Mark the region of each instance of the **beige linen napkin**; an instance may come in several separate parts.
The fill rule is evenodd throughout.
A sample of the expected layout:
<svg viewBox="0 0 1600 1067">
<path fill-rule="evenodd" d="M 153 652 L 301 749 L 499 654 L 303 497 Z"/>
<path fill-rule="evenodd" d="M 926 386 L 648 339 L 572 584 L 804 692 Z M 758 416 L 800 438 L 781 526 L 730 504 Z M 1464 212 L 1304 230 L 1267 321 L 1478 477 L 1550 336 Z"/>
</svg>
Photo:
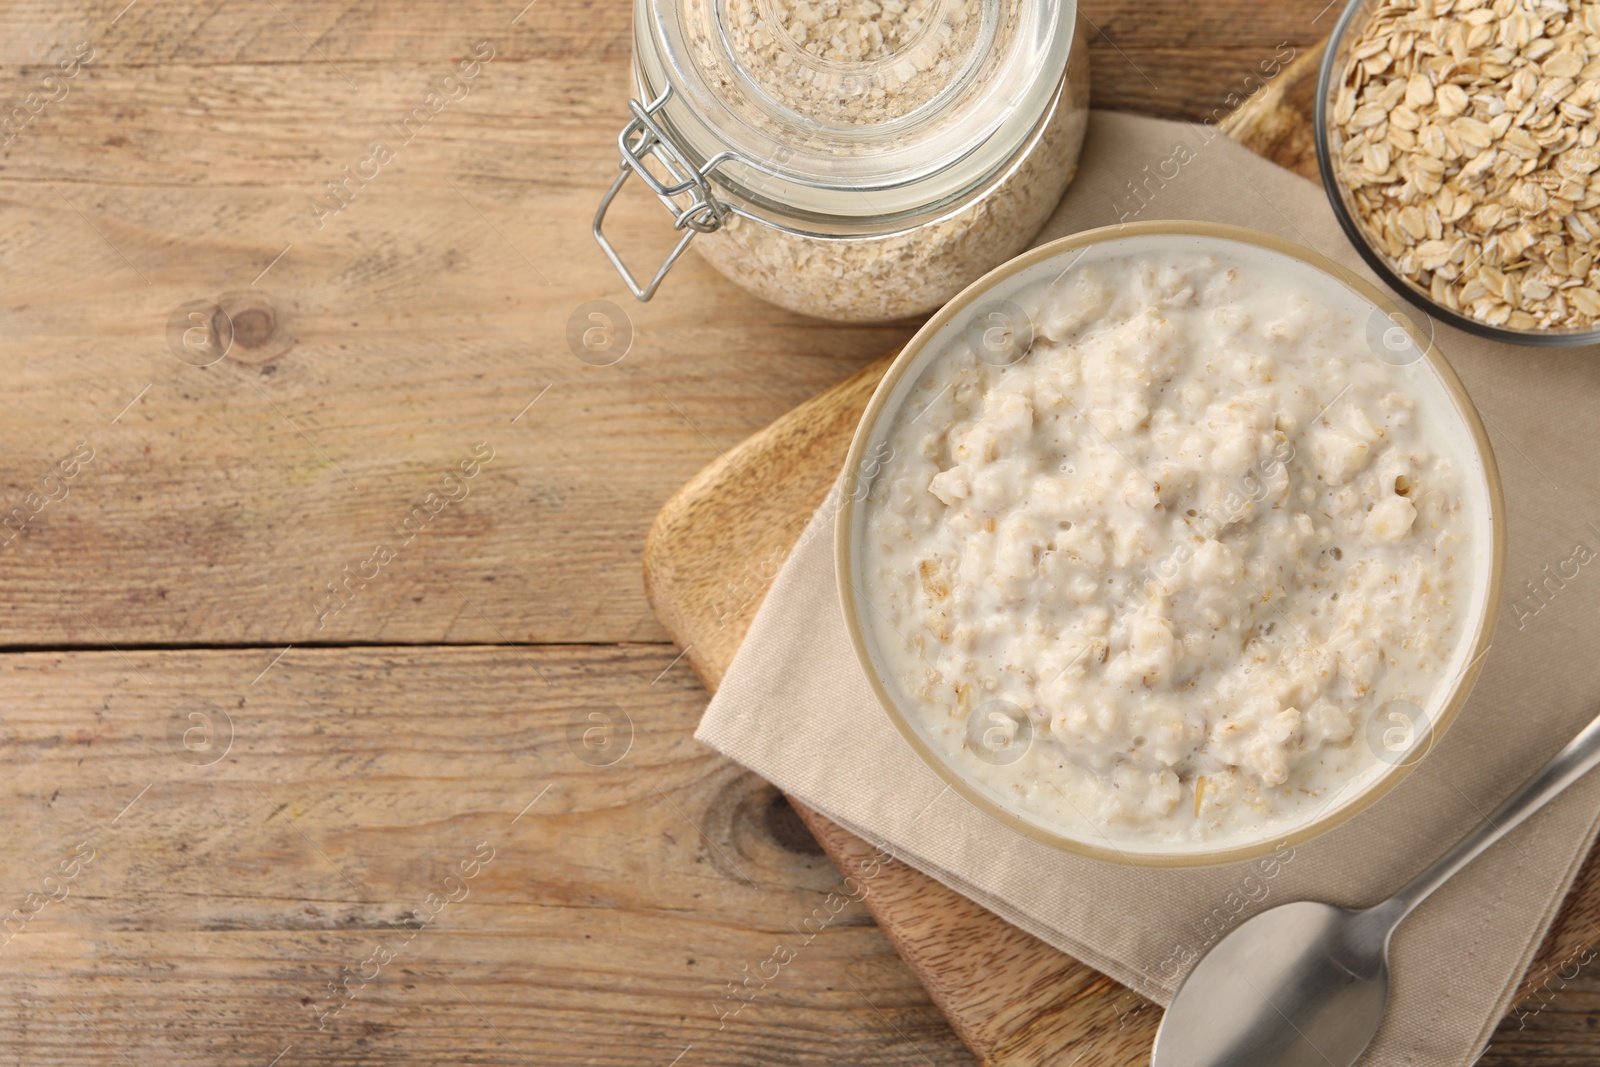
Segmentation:
<svg viewBox="0 0 1600 1067">
<path fill-rule="evenodd" d="M 1600 558 L 1580 565 L 1600 548 L 1600 354 L 1593 349 L 1541 350 L 1493 344 L 1440 326 L 1436 336 L 1485 418 L 1502 473 L 1510 519 L 1504 607 L 1481 679 L 1457 722 L 1417 771 L 1367 813 L 1271 862 L 1195 870 L 1135 869 L 1068 855 L 1009 830 L 967 804 L 918 759 L 879 709 L 851 650 L 835 595 L 831 506 L 822 507 L 779 575 L 695 735 L 820 811 L 1033 934 L 1164 1004 L 1193 959 L 1221 935 L 1218 917 L 1237 912 L 1228 925 L 1266 907 L 1304 898 L 1362 906 L 1387 896 L 1471 827 L 1583 726 L 1600 705 Z M 1407 920 L 1393 940 L 1390 1012 L 1364 1064 L 1470 1064 L 1491 1034 L 1595 835 L 1600 775 L 1590 775 L 1456 877 Z M 1092 118 L 1081 171 L 1039 240 L 1122 221 L 1176 218 L 1239 224 L 1277 233 L 1367 273 L 1338 227 L 1320 189 L 1202 127 L 1098 112 Z"/>
</svg>

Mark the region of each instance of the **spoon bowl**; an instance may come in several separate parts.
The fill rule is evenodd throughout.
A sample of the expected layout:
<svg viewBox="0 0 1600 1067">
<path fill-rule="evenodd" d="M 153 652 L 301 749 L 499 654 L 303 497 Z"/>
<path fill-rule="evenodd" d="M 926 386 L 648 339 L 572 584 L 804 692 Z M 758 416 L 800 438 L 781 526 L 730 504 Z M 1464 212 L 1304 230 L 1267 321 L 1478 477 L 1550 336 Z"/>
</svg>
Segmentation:
<svg viewBox="0 0 1600 1067">
<path fill-rule="evenodd" d="M 1347 1067 L 1362 1054 L 1382 1021 L 1387 994 L 1386 932 L 1371 914 L 1308 901 L 1281 905 L 1250 919 L 1214 946 L 1182 983 L 1157 1035 L 1152 1067 L 1219 1067 L 1223 1065 L 1270 1064 L 1282 1067 Z"/>
</svg>

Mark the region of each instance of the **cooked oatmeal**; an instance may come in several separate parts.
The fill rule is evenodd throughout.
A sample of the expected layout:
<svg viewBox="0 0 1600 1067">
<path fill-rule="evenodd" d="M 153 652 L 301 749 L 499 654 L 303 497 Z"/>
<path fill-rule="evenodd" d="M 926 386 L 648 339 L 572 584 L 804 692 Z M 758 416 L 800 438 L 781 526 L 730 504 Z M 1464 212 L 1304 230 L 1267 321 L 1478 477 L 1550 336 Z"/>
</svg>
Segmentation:
<svg viewBox="0 0 1600 1067">
<path fill-rule="evenodd" d="M 1469 645 L 1481 495 L 1477 473 L 1458 470 L 1445 443 L 1460 428 L 1426 362 L 1394 367 L 1368 351 L 1364 302 L 1306 266 L 1279 256 L 1178 249 L 1097 258 L 1020 290 L 1011 300 L 1031 321 L 1032 344 L 1011 364 L 959 341 L 938 353 L 886 432 L 891 452 L 866 499 L 861 567 L 867 626 L 912 719 L 958 771 L 1031 819 L 1118 843 L 1207 844 L 1305 818 L 1387 765 L 1368 728 L 1376 712 L 1402 700 L 1436 713 Z"/>
</svg>

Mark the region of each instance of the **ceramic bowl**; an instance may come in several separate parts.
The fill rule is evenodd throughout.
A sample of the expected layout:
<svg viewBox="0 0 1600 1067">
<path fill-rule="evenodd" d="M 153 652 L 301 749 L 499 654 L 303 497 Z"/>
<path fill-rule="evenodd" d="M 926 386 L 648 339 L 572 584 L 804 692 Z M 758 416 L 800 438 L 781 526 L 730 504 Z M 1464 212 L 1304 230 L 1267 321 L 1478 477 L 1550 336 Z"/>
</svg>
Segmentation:
<svg viewBox="0 0 1600 1067">
<path fill-rule="evenodd" d="M 1041 246 L 992 271 L 955 297 L 917 332 L 888 370 L 866 408 L 850 448 L 837 516 L 835 549 L 839 597 L 854 650 L 882 709 L 913 750 L 960 795 L 995 821 L 1054 847 L 1116 863 L 1161 866 L 1199 866 L 1244 860 L 1306 840 L 1344 822 L 1377 800 L 1419 764 L 1457 715 L 1476 678 L 1491 637 L 1499 600 L 1504 547 L 1504 506 L 1492 451 L 1481 421 L 1455 373 L 1428 337 L 1415 333 L 1392 299 L 1373 285 L 1318 254 L 1278 238 L 1244 229 L 1202 223 L 1148 222 L 1087 231 Z M 991 308 L 1028 285 L 1098 259 L 1146 249 L 1172 247 L 1281 258 L 1285 267 L 1307 267 L 1330 286 L 1341 287 L 1371 309 L 1367 342 L 1376 357 L 1394 363 L 1393 353 L 1407 343 L 1415 353 L 1406 378 L 1433 425 L 1441 428 L 1453 463 L 1461 474 L 1473 531 L 1472 577 L 1462 637 L 1440 678 L 1415 742 L 1395 761 L 1380 760 L 1305 821 L 1270 821 L 1254 833 L 1215 841 L 1172 845 L 1117 841 L 1076 828 L 1053 824 L 1008 802 L 997 790 L 974 780 L 927 735 L 911 702 L 887 668 L 873 620 L 875 613 L 862 592 L 866 496 L 885 471 L 880 462 L 895 418 L 926 371 L 956 344 L 969 343 L 975 310 Z"/>
</svg>

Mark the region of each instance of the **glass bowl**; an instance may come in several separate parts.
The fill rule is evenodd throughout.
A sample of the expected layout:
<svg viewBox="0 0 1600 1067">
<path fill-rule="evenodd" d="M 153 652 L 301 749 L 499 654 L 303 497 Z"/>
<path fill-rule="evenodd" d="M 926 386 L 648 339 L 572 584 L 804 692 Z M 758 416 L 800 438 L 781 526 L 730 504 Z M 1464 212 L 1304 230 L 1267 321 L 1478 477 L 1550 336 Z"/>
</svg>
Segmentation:
<svg viewBox="0 0 1600 1067">
<path fill-rule="evenodd" d="M 1526 330 L 1491 325 L 1437 303 L 1428 291 L 1399 272 L 1376 247 L 1356 219 L 1350 193 L 1338 177 L 1333 164 L 1341 147 L 1340 136 L 1332 121 L 1338 91 L 1357 36 L 1380 0 L 1351 0 L 1332 31 L 1323 58 L 1316 89 L 1314 131 L 1320 177 L 1334 213 L 1346 235 L 1372 270 L 1401 296 L 1428 315 L 1462 331 L 1493 340 L 1528 346 L 1558 347 L 1600 344 L 1600 327 Z"/>
</svg>

